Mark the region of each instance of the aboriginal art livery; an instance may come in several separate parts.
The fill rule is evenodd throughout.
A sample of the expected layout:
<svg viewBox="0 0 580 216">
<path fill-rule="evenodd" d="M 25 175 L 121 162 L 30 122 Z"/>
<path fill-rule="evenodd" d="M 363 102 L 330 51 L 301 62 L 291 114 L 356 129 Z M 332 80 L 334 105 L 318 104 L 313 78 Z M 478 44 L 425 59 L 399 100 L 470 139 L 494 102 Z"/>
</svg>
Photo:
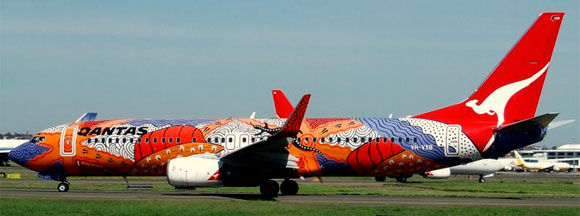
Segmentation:
<svg viewBox="0 0 580 216">
<path fill-rule="evenodd" d="M 305 118 L 311 95 L 304 95 L 294 108 L 280 91 L 273 92 L 278 118 L 269 119 L 239 118 L 204 119 L 136 119 L 96 120 L 96 113 L 87 113 L 73 123 L 52 127 L 40 132 L 30 141 L 14 149 L 9 155 L 11 160 L 35 171 L 43 178 L 60 181 L 59 191 L 67 191 L 69 187 L 66 176 L 167 176 L 169 183 L 178 188 L 189 188 L 209 186 L 260 186 L 261 195 L 274 198 L 281 189 L 282 194 L 297 194 L 298 186 L 293 178 L 318 176 L 361 176 L 394 177 L 403 182 L 411 175 L 486 158 L 496 158 L 512 150 L 541 141 L 546 134 L 547 126 L 558 114 L 552 113 L 536 116 L 536 110 L 564 12 L 549 12 L 542 14 L 475 92 L 464 101 L 450 106 L 407 118 Z M 284 179 L 280 187 L 273 179 Z"/>
</svg>

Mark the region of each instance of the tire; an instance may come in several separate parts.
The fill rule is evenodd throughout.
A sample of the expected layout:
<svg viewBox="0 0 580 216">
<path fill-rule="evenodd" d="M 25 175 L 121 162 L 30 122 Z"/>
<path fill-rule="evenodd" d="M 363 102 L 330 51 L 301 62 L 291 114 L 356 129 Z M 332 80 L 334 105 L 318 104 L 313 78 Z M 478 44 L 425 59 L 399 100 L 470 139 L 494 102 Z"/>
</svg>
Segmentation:
<svg viewBox="0 0 580 216">
<path fill-rule="evenodd" d="M 396 181 L 399 182 L 403 183 L 407 182 L 407 177 L 405 176 L 398 176 L 397 178 L 396 176 Z"/>
<path fill-rule="evenodd" d="M 296 195 L 299 189 L 299 187 L 297 183 L 295 181 L 291 180 L 284 180 L 280 186 L 280 190 L 283 195 Z"/>
<path fill-rule="evenodd" d="M 485 178 L 479 178 L 479 183 L 485 183 Z"/>
<path fill-rule="evenodd" d="M 264 181 L 260 186 L 260 191 L 262 199 L 266 199 L 269 200 L 275 198 L 273 197 L 277 197 L 279 190 L 279 186 L 277 182 L 273 180 L 266 180 L 268 181 Z"/>
<path fill-rule="evenodd" d="M 62 182 L 58 185 L 58 187 L 57 188 L 59 192 L 68 192 L 69 188 L 69 184 Z"/>
</svg>

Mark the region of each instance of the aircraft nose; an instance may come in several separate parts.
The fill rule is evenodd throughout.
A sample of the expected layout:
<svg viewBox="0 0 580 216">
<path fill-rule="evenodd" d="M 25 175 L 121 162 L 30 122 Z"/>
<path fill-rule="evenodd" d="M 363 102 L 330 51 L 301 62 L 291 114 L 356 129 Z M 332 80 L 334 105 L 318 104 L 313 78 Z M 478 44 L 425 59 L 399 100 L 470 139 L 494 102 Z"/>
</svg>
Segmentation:
<svg viewBox="0 0 580 216">
<path fill-rule="evenodd" d="M 18 146 L 9 152 L 8 156 L 10 160 L 18 164 L 23 166 L 27 163 L 32 159 L 36 157 L 49 150 L 49 148 L 47 147 L 41 146 L 33 142 L 28 141 Z"/>
</svg>

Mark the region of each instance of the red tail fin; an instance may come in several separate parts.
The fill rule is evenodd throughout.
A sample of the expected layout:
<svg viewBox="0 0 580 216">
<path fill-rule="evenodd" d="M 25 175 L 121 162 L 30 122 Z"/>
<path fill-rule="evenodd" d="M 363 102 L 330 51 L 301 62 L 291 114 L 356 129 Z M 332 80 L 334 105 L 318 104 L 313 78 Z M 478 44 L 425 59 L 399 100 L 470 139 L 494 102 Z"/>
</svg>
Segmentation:
<svg viewBox="0 0 580 216">
<path fill-rule="evenodd" d="M 480 151 L 486 151 L 493 141 L 493 130 L 471 130 L 477 128 L 488 127 L 493 128 L 534 117 L 558 33 L 564 14 L 563 12 L 547 12 L 541 14 L 537 20 L 522 37 L 475 92 L 464 101 L 460 103 L 416 116 L 414 117 L 435 120 L 449 124 L 456 124 L 461 125 L 463 129 L 474 142 Z"/>
<path fill-rule="evenodd" d="M 422 118 L 427 118 L 446 122 L 450 120 L 456 123 L 464 120 L 494 122 L 498 126 L 533 117 L 536 111 L 537 106 L 560 26 L 564 12 L 548 12 L 541 14 L 536 21 L 516 44 L 475 92 L 466 100 L 461 103 L 416 116 Z"/>
<path fill-rule="evenodd" d="M 272 92 L 276 112 L 279 118 L 288 118 L 294 108 L 287 98 L 281 90 L 274 89 Z"/>
</svg>

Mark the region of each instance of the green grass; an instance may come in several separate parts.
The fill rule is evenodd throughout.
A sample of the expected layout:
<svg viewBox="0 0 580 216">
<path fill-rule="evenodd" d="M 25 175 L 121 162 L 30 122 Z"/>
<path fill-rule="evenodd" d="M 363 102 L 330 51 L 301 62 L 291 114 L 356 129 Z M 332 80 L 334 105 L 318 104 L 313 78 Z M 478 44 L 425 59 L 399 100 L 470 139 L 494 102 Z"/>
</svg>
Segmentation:
<svg viewBox="0 0 580 216">
<path fill-rule="evenodd" d="M 580 208 L 512 207 L 422 207 L 390 206 L 384 206 L 317 204 L 292 204 L 269 201 L 203 201 L 177 200 L 167 201 L 163 200 L 153 201 L 119 200 L 70 200 L 48 199 L 34 199 L 0 198 L 0 210 L 2 215 L 57 215 L 61 216 L 66 215 L 331 215 L 335 216 L 342 215 L 461 215 L 508 215 L 512 216 L 523 215 L 548 215 L 552 216 L 561 215 L 580 215 Z"/>
<path fill-rule="evenodd" d="M 409 183 L 399 183 L 388 180 L 384 183 L 374 183 L 374 179 L 366 177 L 353 178 L 324 178 L 328 181 L 322 184 L 315 182 L 310 179 L 303 181 L 298 181 L 300 185 L 300 194 L 326 195 L 345 195 L 349 194 L 395 196 L 434 196 L 457 197 L 479 197 L 502 198 L 534 197 L 538 198 L 542 197 L 547 198 L 553 197 L 568 198 L 580 198 L 580 178 L 534 178 L 530 179 L 520 178 L 514 178 L 504 179 L 500 177 L 488 178 L 485 184 L 477 183 L 477 179 L 469 180 L 464 177 L 454 177 L 447 179 L 425 179 L 421 177 L 414 177 L 409 179 Z M 127 187 L 124 181 L 119 177 L 70 177 L 71 190 L 118 191 L 126 191 Z M 41 189 L 55 190 L 57 182 L 53 181 L 31 180 L 36 178 L 25 177 L 21 179 L 0 179 L 0 188 Z M 146 184 L 155 186 L 153 191 L 170 192 L 176 190 L 162 177 L 129 177 L 131 184 Z M 197 188 L 197 193 L 245 193 L 255 194 L 259 193 L 258 187 L 225 187 L 223 188 Z M 352 182 L 367 182 L 363 184 L 342 184 L 335 181 Z"/>
<path fill-rule="evenodd" d="M 556 174 L 539 174 L 531 177 L 523 175 L 517 177 L 499 176 L 488 178 L 486 182 L 482 184 L 478 183 L 476 178 L 470 180 L 463 176 L 453 177 L 446 179 L 427 179 L 417 176 L 410 178 L 408 183 L 398 183 L 390 179 L 383 183 L 376 183 L 372 177 L 323 177 L 325 183 L 321 184 L 310 179 L 303 181 L 298 180 L 300 187 L 300 194 L 326 195 L 349 194 L 395 196 L 431 196 L 464 197 L 516 198 L 542 197 L 547 198 L 553 197 L 568 198 L 580 198 L 580 178 L 576 177 L 561 178 Z M 40 189 L 55 190 L 58 182 L 52 181 L 38 180 L 36 173 L 19 166 L 5 167 L 0 171 L 10 173 L 21 173 L 21 179 L 0 179 L 0 188 Z M 68 177 L 71 184 L 71 190 L 112 191 L 127 191 L 127 186 L 121 177 Z M 145 184 L 154 186 L 153 191 L 168 192 L 176 190 L 168 184 L 165 177 L 129 177 L 129 183 L 134 184 Z M 226 188 L 197 188 L 197 193 L 240 193 L 259 194 L 258 187 L 240 187 L 234 188 L 228 187 Z"/>
</svg>

